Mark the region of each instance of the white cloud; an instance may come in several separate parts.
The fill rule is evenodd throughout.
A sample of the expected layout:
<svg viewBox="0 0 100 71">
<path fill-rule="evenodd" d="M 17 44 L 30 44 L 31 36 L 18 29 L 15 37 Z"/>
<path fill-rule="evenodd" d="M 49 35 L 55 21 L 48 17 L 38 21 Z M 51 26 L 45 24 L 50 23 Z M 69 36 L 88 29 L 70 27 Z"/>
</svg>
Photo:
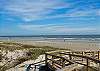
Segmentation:
<svg viewBox="0 0 100 71">
<path fill-rule="evenodd" d="M 90 28 L 92 27 L 85 28 L 87 27 L 80 27 L 82 28 L 76 27 L 78 28 L 62 28 L 58 31 L 61 32 L 83 32 L 94 31 L 98 29 L 95 28 Z M 59 29 L 59 28 L 58 27 L 58 29 Z"/>
<path fill-rule="evenodd" d="M 8 13 L 12 15 L 13 15 L 17 16 L 21 18 L 25 21 L 29 21 L 36 20 L 45 19 L 56 18 L 67 17 L 71 18 L 69 17 L 77 17 L 88 16 L 92 16 L 99 15 L 100 17 L 100 11 L 97 9 L 92 9 L 92 7 L 90 11 L 90 9 L 88 10 L 81 10 L 80 12 L 79 8 L 76 7 L 72 9 L 67 11 L 65 14 L 62 14 L 50 16 L 47 15 L 55 11 L 55 9 L 67 8 L 71 8 L 77 3 L 70 3 L 64 2 L 60 0 L 22 0 L 24 1 L 18 0 L 10 0 L 4 7 L 5 10 L 9 10 L 5 12 L 7 12 Z M 86 9 L 88 9 L 87 7 Z"/>
<path fill-rule="evenodd" d="M 84 10 L 80 10 L 77 8 L 74 9 L 69 11 L 70 12 L 66 14 L 66 16 L 73 17 L 77 17 L 90 16 L 100 16 L 99 13 L 99 9 L 94 9 Z"/>
<path fill-rule="evenodd" d="M 49 32 L 62 33 L 60 32 L 65 33 L 70 33 L 71 31 L 71 33 L 84 32 L 91 32 L 98 31 L 100 29 L 93 27 L 68 27 L 64 25 L 60 25 L 52 24 L 54 25 L 49 24 L 47 25 L 19 25 L 20 28 L 25 30 L 34 31 L 44 32 L 48 32 L 49 30 Z"/>
<path fill-rule="evenodd" d="M 11 2 L 10 0 L 6 6 L 4 6 L 5 11 L 6 10 L 8 10 L 8 14 L 9 13 L 13 15 L 19 16 L 20 17 L 26 21 L 34 20 L 38 19 L 47 18 L 48 17 L 47 14 L 48 14 L 55 10 L 55 9 L 66 8 L 70 6 L 69 4 L 62 2 L 64 1 L 56 0 L 57 1 L 52 0 L 48 1 L 50 0 L 32 0 L 34 1 L 30 0 L 22 0 L 24 1 L 17 0 L 19 1 L 15 0 L 16 1 L 11 0 Z"/>
</svg>

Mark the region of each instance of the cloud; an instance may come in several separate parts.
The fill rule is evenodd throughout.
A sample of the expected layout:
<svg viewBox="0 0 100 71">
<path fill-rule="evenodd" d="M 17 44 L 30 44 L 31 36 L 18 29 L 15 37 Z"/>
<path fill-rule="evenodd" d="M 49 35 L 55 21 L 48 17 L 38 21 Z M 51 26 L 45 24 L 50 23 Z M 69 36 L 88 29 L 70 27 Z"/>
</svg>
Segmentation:
<svg viewBox="0 0 100 71">
<path fill-rule="evenodd" d="M 97 31 L 98 33 L 98 29 L 97 27 L 100 21 L 99 20 L 100 15 L 99 2 L 96 3 L 95 0 L 83 1 L 79 1 L 61 0 L 0 0 L 0 16 L 1 14 L 0 18 L 2 18 L 1 21 L 1 25 L 6 23 L 7 21 L 7 24 L 14 24 L 10 26 L 9 27 L 13 29 L 12 26 L 16 27 L 18 24 L 19 26 L 14 29 L 20 29 L 22 31 L 26 30 L 30 32 L 30 31 L 33 32 L 33 31 L 36 32 L 36 31 L 41 32 L 48 32 L 46 33 L 55 32 L 53 33 L 60 32 L 66 33 L 68 32 L 72 33 L 77 32 L 92 32 Z M 84 27 L 78 27 L 81 25 L 81 26 L 83 25 Z M 90 24 L 95 24 L 95 26 L 94 26 Z M 70 25 L 66 25 L 68 22 L 69 24 Z M 76 27 L 76 24 L 78 25 L 80 25 Z M 3 28 L 5 29 L 5 28 L 5 24 Z M 34 25 L 34 23 L 37 24 L 37 25 Z M 43 25 L 39 25 L 40 24 L 45 24 Z M 8 26 L 7 25 L 6 29 L 8 27 Z M 15 30 L 15 31 L 16 32 L 18 30 Z M 90 2 L 92 3 L 87 3 Z M 51 21 L 53 22 L 48 22 Z M 65 24 L 62 23 L 67 23 Z M 75 20 L 75 24 L 74 22 Z M 28 33 L 27 31 L 26 33 Z M 87 25 L 89 26 L 86 26 Z"/>
<path fill-rule="evenodd" d="M 69 4 L 62 2 L 64 1 L 56 0 L 57 1 L 51 0 L 52 1 L 46 0 L 36 0 L 38 1 L 34 0 L 33 1 L 31 0 L 24 0 L 22 1 L 18 0 L 12 1 L 14 0 L 10 0 L 4 7 L 4 11 L 5 10 L 9 11 L 6 13 L 10 13 L 9 14 L 17 16 L 22 18 L 23 20 L 28 21 L 33 20 L 40 19 L 47 16 L 47 14 L 48 14 L 55 10 L 56 9 L 65 8 L 69 7 Z"/>
<path fill-rule="evenodd" d="M 79 32 L 77 33 L 86 32 L 91 32 L 98 31 L 100 29 L 93 27 L 68 27 L 65 25 L 60 25 L 52 24 L 54 25 L 49 24 L 47 25 L 19 25 L 20 28 L 26 30 L 30 31 L 34 31 L 47 32 L 51 32 L 55 33 L 53 32 L 58 33 L 58 32 L 61 33 L 76 33 Z"/>
<path fill-rule="evenodd" d="M 85 10 L 81 10 L 77 8 L 75 8 L 71 10 L 67 13 L 66 12 L 66 16 L 71 17 L 84 17 L 91 16 L 89 17 L 93 16 L 92 17 L 96 16 L 100 16 L 99 12 L 100 10 L 100 9 L 91 9 L 87 10 L 89 9 Z"/>
<path fill-rule="evenodd" d="M 3 8 L 6 12 L 4 13 L 8 13 L 8 14 L 16 16 L 21 18 L 22 20 L 27 21 L 37 20 L 46 19 L 59 18 L 66 17 L 70 18 L 87 16 L 93 16 L 97 15 L 95 16 L 100 16 L 99 10 L 97 9 L 92 9 L 91 7 L 91 11 L 89 8 L 89 11 L 87 6 L 86 10 L 80 10 L 81 7 L 83 7 L 85 6 L 83 4 L 80 8 L 80 5 L 79 7 L 75 6 L 77 3 L 78 2 L 65 2 L 61 0 L 22 0 L 24 1 L 16 0 L 9 0 L 5 5 L 4 3 L 5 7 L 4 5 Z M 54 15 L 47 15 L 52 13 L 55 12 L 55 10 L 63 9 L 64 8 L 70 8 L 70 10 L 67 10 L 66 13 Z M 79 4 L 81 1 L 78 1 Z M 83 0 L 82 2 L 84 2 Z"/>
</svg>

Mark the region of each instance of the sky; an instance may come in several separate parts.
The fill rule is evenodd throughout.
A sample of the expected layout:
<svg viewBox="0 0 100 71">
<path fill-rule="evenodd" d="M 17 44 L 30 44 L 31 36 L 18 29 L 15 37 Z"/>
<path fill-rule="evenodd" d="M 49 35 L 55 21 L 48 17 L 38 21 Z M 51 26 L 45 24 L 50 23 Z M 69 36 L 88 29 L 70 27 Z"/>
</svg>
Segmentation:
<svg viewBox="0 0 100 71">
<path fill-rule="evenodd" d="M 0 0 L 0 33 L 1 37 L 3 35 L 79 35 L 96 34 L 100 34 L 100 0 Z"/>
</svg>

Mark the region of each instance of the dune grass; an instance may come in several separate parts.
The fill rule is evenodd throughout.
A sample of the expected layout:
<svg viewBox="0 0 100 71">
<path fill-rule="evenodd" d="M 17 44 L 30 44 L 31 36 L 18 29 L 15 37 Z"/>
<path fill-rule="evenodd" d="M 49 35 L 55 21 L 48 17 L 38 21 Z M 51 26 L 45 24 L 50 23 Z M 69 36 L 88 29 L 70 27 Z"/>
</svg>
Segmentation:
<svg viewBox="0 0 100 71">
<path fill-rule="evenodd" d="M 30 60 L 34 60 L 40 56 L 38 55 L 41 55 L 45 53 L 46 52 L 58 50 L 62 50 L 64 49 L 50 47 L 48 46 L 41 46 L 43 47 L 38 46 L 26 45 L 25 45 L 18 43 L 6 42 L 2 42 L 4 43 L 0 43 L 0 53 L 1 51 L 0 56 L 0 60 L 4 59 L 3 58 L 1 53 L 4 51 L 9 52 L 7 51 L 12 52 L 13 52 L 17 50 L 21 50 L 23 53 L 24 50 L 28 52 L 26 52 L 27 56 L 25 57 L 21 57 L 17 58 L 15 62 L 17 63 L 14 64 L 13 62 L 12 66 L 13 67 L 24 62 L 25 61 Z M 0 66 L 1 68 L 2 67 L 2 69 L 0 68 L 0 70 L 0 71 L 4 71 L 10 68 L 11 68 L 11 66 L 7 65 L 3 66 L 4 67 L 1 66 Z M 5 67 L 8 66 L 10 67 Z"/>
<path fill-rule="evenodd" d="M 55 48 L 48 46 L 41 46 L 43 47 L 38 46 L 26 45 L 25 45 L 18 43 L 5 42 L 1 44 L 0 45 L 0 50 L 3 51 L 9 51 L 22 50 L 27 50 L 28 52 L 26 53 L 30 56 L 31 56 L 32 59 L 36 59 L 39 55 L 44 54 L 46 52 L 58 50 L 65 50 L 60 48 Z"/>
</svg>

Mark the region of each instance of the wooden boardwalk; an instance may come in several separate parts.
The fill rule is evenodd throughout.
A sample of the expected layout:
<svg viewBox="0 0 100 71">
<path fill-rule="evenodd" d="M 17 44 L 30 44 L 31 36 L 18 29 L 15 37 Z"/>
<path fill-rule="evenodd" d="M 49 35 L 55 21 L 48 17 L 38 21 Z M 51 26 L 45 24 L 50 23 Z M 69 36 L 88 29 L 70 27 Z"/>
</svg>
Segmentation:
<svg viewBox="0 0 100 71">
<path fill-rule="evenodd" d="M 78 51 L 80 52 L 76 51 L 78 52 L 70 51 L 56 51 L 58 52 L 53 52 L 47 53 L 49 52 L 45 53 L 45 60 L 41 62 L 44 62 L 46 66 L 48 66 L 50 70 L 51 68 L 51 71 L 55 71 L 59 70 L 64 71 L 69 71 L 67 70 L 69 69 L 67 68 L 72 69 L 72 68 L 69 68 L 70 67 L 74 66 L 72 67 L 75 68 L 75 67 L 79 67 L 79 65 L 85 67 L 85 70 L 88 71 L 90 70 L 88 69 L 91 69 L 95 71 L 100 71 L 100 52 L 98 51 L 93 52 L 95 51 L 86 51 L 82 52 Z M 30 65 L 29 69 L 31 66 L 32 65 L 36 65 L 34 64 L 30 64 Z M 47 71 L 49 70 L 46 70 L 46 67 L 44 71 Z M 36 71 L 35 69 L 34 71 Z M 70 70 L 69 70 L 70 71 L 72 70 Z"/>
<path fill-rule="evenodd" d="M 49 63 L 51 65 L 52 69 L 56 70 L 60 68 L 61 69 L 68 66 L 69 65 L 78 64 L 82 65 L 86 67 L 86 71 L 90 70 L 88 69 L 90 68 L 95 70 L 96 71 L 100 71 L 100 52 L 99 51 L 93 52 L 95 51 L 88 51 L 82 52 L 78 51 L 80 52 L 76 51 L 78 52 L 74 52 L 68 51 L 70 52 L 61 52 L 51 53 L 47 53 L 45 54 L 46 58 L 45 56 L 46 60 L 45 58 L 46 62 L 44 63 Z M 97 65 L 97 68 L 93 68 L 93 64 Z"/>
</svg>

